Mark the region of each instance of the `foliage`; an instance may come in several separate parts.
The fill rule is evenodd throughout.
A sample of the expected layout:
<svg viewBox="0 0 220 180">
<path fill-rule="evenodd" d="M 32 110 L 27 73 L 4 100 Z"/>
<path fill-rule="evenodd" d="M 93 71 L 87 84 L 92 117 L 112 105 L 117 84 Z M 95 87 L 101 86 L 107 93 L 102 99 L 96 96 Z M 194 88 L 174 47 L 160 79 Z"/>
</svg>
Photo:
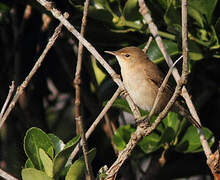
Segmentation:
<svg viewBox="0 0 220 180">
<path fill-rule="evenodd" d="M 77 136 L 65 144 L 58 137 L 53 134 L 47 134 L 40 129 L 35 127 L 29 129 L 26 134 L 24 138 L 24 149 L 26 154 L 28 158 L 25 164 L 25 168 L 22 171 L 22 176 L 23 180 L 33 179 L 46 180 L 50 180 L 57 179 L 61 176 L 65 176 L 65 179 L 67 180 L 71 179 L 78 180 L 82 179 L 82 177 L 85 171 L 85 162 L 83 157 L 81 157 L 73 163 L 68 161 L 70 155 L 81 137 Z M 91 149 L 88 153 L 88 157 L 90 162 L 94 159 L 96 153 L 95 149 Z"/>
<path fill-rule="evenodd" d="M 77 56 L 77 41 L 64 27 L 62 33 L 51 50 L 47 55 L 42 65 L 29 84 L 7 120 L 5 126 L 1 130 L 0 160 L 7 165 L 7 171 L 20 179 L 21 168 L 25 164 L 22 174 L 23 179 L 43 179 L 64 178 L 69 179 L 80 178 L 85 169 L 83 158 L 79 158 L 71 164 L 67 163 L 68 156 L 80 138 L 74 134 L 75 124 L 73 120 L 75 92 L 72 84 L 76 66 Z M 219 42 L 220 24 L 218 0 L 188 0 L 189 64 L 190 70 L 188 87 L 202 122 L 205 126 L 204 131 L 211 147 L 215 139 L 219 139 L 219 113 L 220 109 L 219 82 L 220 73 L 219 69 L 220 47 Z M 0 72 L 0 101 L 2 106 L 7 96 L 10 81 L 15 80 L 16 87 L 23 81 L 44 48 L 46 43 L 57 25 L 57 20 L 34 0 L 26 1 L 14 0 L 10 1 L 2 0 L 0 4 L 0 57 L 1 61 Z M 126 46 L 136 46 L 143 48 L 151 34 L 143 18 L 140 14 L 138 0 L 92 0 L 90 5 L 85 37 L 103 56 L 114 69 L 119 73 L 120 71 L 116 60 L 111 56 L 104 54 L 104 50 L 116 50 Z M 181 167 L 175 164 L 176 159 L 181 159 L 181 164 L 205 163 L 204 157 L 201 151 L 201 146 L 195 128 L 187 125 L 187 121 L 171 111 L 166 118 L 151 135 L 144 137 L 135 150 L 135 156 L 144 160 L 150 157 L 154 159 L 161 155 L 161 150 L 165 150 L 167 154 L 171 156 L 166 165 L 166 173 L 161 172 L 156 179 L 165 179 L 180 178 L 179 170 L 186 176 L 208 173 L 205 168 L 197 168 L 194 172 L 189 166 Z M 86 129 L 90 126 L 101 110 L 102 105 L 112 96 L 117 86 L 99 63 L 84 50 L 81 78 L 81 110 Z M 145 2 L 149 8 L 154 22 L 157 26 L 166 48 L 173 60 L 181 56 L 181 1 L 175 0 L 149 0 Z M 89 146 L 96 147 L 97 153 L 93 167 L 96 175 L 102 164 L 111 164 L 115 157 L 109 140 L 106 135 L 106 124 L 99 125 L 89 141 Z M 118 121 L 122 111 L 130 113 L 130 109 L 124 100 L 117 99 L 108 114 L 117 129 L 113 139 L 118 150 L 122 150 L 125 146 L 135 129 L 132 125 L 122 125 Z M 63 12 L 67 11 L 70 15 L 69 19 L 75 28 L 80 30 L 84 1 L 80 0 L 69 0 L 63 1 L 53 0 L 55 6 Z M 153 41 L 146 54 L 166 72 L 167 68 L 162 55 L 155 41 Z M 42 16 L 43 12 L 51 21 L 44 30 L 45 21 Z M 133 170 L 142 165 L 142 161 L 138 161 L 135 165 L 129 162 Z M 23 16 L 28 5 L 31 6 L 31 12 L 29 16 Z M 95 155 L 95 150 L 91 149 L 89 156 L 91 162 Z M 23 148 L 28 159 L 24 162 Z M 184 158 L 189 156 L 193 158 L 186 162 Z M 61 139 L 66 140 L 73 139 L 65 144 Z M 176 172 L 173 167 L 180 168 Z M 147 112 L 141 111 L 143 116 Z M 24 144 L 20 143 L 24 137 Z"/>
</svg>

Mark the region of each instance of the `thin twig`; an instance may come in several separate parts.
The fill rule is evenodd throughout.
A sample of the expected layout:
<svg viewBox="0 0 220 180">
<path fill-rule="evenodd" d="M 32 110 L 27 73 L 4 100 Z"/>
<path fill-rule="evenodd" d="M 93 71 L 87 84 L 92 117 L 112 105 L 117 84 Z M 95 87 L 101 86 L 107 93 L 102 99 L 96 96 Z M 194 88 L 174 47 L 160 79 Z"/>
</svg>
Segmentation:
<svg viewBox="0 0 220 180">
<path fill-rule="evenodd" d="M 86 138 L 87 140 L 95 129 L 96 127 L 102 119 L 106 113 L 110 108 L 114 102 L 116 98 L 117 98 L 121 91 L 121 90 L 122 89 L 118 88 L 112 97 L 107 103 L 96 119 L 87 131 L 86 134 Z M 82 141 L 79 142 L 81 143 L 78 143 L 71 155 L 69 159 L 72 160 L 78 152 L 82 143 Z"/>
<path fill-rule="evenodd" d="M 148 50 L 153 39 L 152 36 L 150 36 L 146 45 L 143 50 L 146 54 Z"/>
<path fill-rule="evenodd" d="M 145 0 L 139 0 L 140 12 L 145 19 L 149 27 L 150 31 L 154 37 L 166 61 L 169 66 L 171 66 L 173 63 L 169 55 L 166 50 L 165 45 L 164 45 L 162 40 L 158 33 L 158 30 L 151 17 L 149 10 L 146 5 L 144 1 Z M 201 124 L 198 115 L 192 102 L 185 86 L 183 86 L 181 94 L 185 100 L 191 114 L 196 121 Z M 198 130 L 200 138 L 201 143 L 203 147 L 203 149 L 207 158 L 207 160 L 212 153 L 207 141 L 205 138 L 203 131 L 201 129 L 199 130 Z M 176 68 L 174 68 L 172 73 L 177 83 L 180 78 L 180 76 Z"/>
<path fill-rule="evenodd" d="M 71 24 L 68 20 L 64 18 L 60 11 L 53 7 L 51 3 L 45 0 L 35 0 L 37 1 L 49 11 L 51 12 L 53 16 L 57 19 L 74 35 L 87 49 L 99 62 L 106 70 L 111 76 L 116 83 L 121 89 L 121 90 L 125 90 L 124 84 L 123 83 L 120 78 L 120 76 L 116 74 L 116 73 L 111 67 L 102 57 L 92 45 L 83 37 L 80 34 Z M 127 96 L 126 97 L 126 101 L 127 100 L 130 107 L 134 115 L 135 119 L 136 120 L 140 118 L 141 117 L 140 113 L 138 109 L 129 95 Z"/>
<path fill-rule="evenodd" d="M 142 139 L 143 136 L 147 136 L 151 133 L 152 133 L 154 129 L 158 126 L 161 121 L 161 120 L 165 118 L 169 110 L 175 102 L 180 93 L 181 93 L 182 81 L 179 81 L 177 84 L 175 91 L 173 95 L 164 109 L 158 116 L 152 125 L 148 127 L 146 127 L 146 123 L 143 123 L 145 122 L 139 124 L 135 133 L 131 134 L 131 137 L 125 148 L 119 154 L 116 161 L 113 164 L 108 170 L 106 173 L 107 175 L 107 179 L 110 178 L 116 174 L 124 162 L 130 155 L 132 151 L 136 146 L 138 142 Z"/>
<path fill-rule="evenodd" d="M 81 79 L 80 75 L 82 66 L 83 46 L 81 42 L 79 41 L 78 49 L 78 53 L 76 69 L 74 82 L 75 92 L 75 118 L 77 119 L 80 115 L 80 87 Z M 84 36 L 87 20 L 87 18 L 89 2 L 91 0 L 86 0 L 84 5 L 83 18 L 82 17 L 81 31 L 80 33 L 83 38 Z M 76 122 L 76 132 L 78 135 L 79 128 L 78 130 L 77 120 Z"/>
<path fill-rule="evenodd" d="M 19 180 L 1 169 L 0 170 L 0 177 L 1 177 L 7 180 Z"/>
<path fill-rule="evenodd" d="M 1 111 L 0 116 L 0 123 L 1 121 L 7 106 L 12 95 L 14 90 L 15 84 L 14 86 L 14 81 L 12 81 L 12 83 L 10 87 L 9 88 L 8 96 L 7 97 Z"/>
<path fill-rule="evenodd" d="M 93 176 L 92 168 L 91 164 L 88 159 L 88 149 L 85 135 L 83 119 L 81 115 L 80 114 L 80 84 L 81 80 L 80 76 L 82 65 L 83 46 L 81 42 L 79 40 L 78 57 L 75 76 L 74 82 L 75 90 L 75 110 L 76 128 L 77 131 L 79 127 L 82 143 L 82 147 L 85 161 L 86 167 L 88 174 L 88 176 L 90 180 L 94 179 L 94 174 Z M 84 37 L 87 20 L 88 10 L 90 0 L 86 0 L 84 4 L 83 19 L 82 17 L 81 31 L 80 33 L 82 37 Z"/>
<path fill-rule="evenodd" d="M 46 47 L 37 61 L 32 69 L 28 75 L 22 83 L 17 89 L 16 93 L 12 100 L 3 116 L 1 121 L 0 124 L 0 128 L 1 128 L 11 111 L 14 107 L 20 96 L 23 92 L 24 90 L 27 86 L 29 82 L 40 66 L 44 59 L 48 51 L 50 50 L 54 43 L 61 31 L 62 25 L 62 23 L 60 23 L 57 28 L 56 28 L 54 33 L 51 38 L 50 38 Z M 65 13 L 65 17 L 67 18 L 67 13 Z"/>
<path fill-rule="evenodd" d="M 188 37 L 187 20 L 187 0 L 182 0 L 182 51 L 183 57 L 182 72 L 182 76 L 186 76 L 184 78 L 187 82 L 188 68 Z"/>
<path fill-rule="evenodd" d="M 159 101 L 161 96 L 162 96 L 162 93 L 164 89 L 165 88 L 169 78 L 172 73 L 173 69 L 177 63 L 181 60 L 183 56 L 182 56 L 178 58 L 175 62 L 170 68 L 161 85 L 159 89 L 156 97 L 152 108 L 147 118 L 150 119 L 155 112 L 156 106 L 157 105 Z"/>
</svg>

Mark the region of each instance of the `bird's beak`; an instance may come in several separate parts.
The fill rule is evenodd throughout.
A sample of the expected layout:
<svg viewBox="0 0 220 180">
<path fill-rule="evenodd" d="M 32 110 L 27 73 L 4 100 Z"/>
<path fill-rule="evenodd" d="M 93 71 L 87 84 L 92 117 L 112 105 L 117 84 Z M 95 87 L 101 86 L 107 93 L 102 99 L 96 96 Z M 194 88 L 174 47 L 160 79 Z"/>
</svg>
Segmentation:
<svg viewBox="0 0 220 180">
<path fill-rule="evenodd" d="M 115 51 L 103 51 L 106 53 L 116 56 L 116 55 Z"/>
</svg>

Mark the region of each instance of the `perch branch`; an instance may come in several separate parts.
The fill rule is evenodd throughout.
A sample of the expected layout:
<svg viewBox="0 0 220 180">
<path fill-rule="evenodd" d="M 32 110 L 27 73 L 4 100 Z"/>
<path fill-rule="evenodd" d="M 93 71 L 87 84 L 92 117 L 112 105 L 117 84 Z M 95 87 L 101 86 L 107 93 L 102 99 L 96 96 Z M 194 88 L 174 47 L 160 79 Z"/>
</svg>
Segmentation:
<svg viewBox="0 0 220 180">
<path fill-rule="evenodd" d="M 164 109 L 158 116 L 155 121 L 151 126 L 145 126 L 149 124 L 144 122 L 140 122 L 135 133 L 132 134 L 130 139 L 124 150 L 122 150 L 119 154 L 117 159 L 107 172 L 107 179 L 115 175 L 118 171 L 126 159 L 128 158 L 132 151 L 140 140 L 141 140 L 143 136 L 147 136 L 151 133 L 153 132 L 153 131 L 165 117 L 167 114 L 169 110 L 175 102 L 181 91 L 182 83 L 182 81 L 179 81 L 176 87 L 175 91 L 173 95 Z M 147 118 L 150 119 L 152 115 L 153 115 L 158 102 L 166 85 L 174 67 L 178 61 L 183 57 L 181 56 L 171 67 L 168 72 L 161 85 L 156 96 L 153 107 Z"/>
<path fill-rule="evenodd" d="M 80 34 L 71 24 L 62 14 L 62 13 L 52 6 L 52 3 L 49 2 L 45 0 L 35 0 L 37 1 L 49 11 L 51 12 L 53 16 L 57 19 L 74 35 L 87 49 L 99 62 L 106 70 L 111 76 L 115 82 L 121 89 L 121 90 L 125 90 L 124 84 L 122 82 L 120 78 L 111 67 L 102 57 L 94 47 L 83 37 Z M 141 116 L 139 111 L 138 109 L 128 94 L 126 97 L 126 99 L 134 115 L 135 119 L 136 120 L 140 119 Z"/>
<path fill-rule="evenodd" d="M 168 53 L 167 52 L 162 40 L 158 33 L 158 30 L 151 17 L 149 10 L 146 5 L 144 1 L 145 0 L 139 0 L 140 12 L 145 19 L 149 27 L 151 33 L 154 37 L 158 45 L 168 65 L 171 66 L 173 63 Z M 199 124 L 200 122 L 200 120 L 194 106 L 192 102 L 185 86 L 183 86 L 181 94 L 185 100 L 191 114 L 195 119 Z M 197 131 L 199 132 L 200 140 L 204 150 L 207 160 L 212 153 L 208 145 L 208 143 L 206 139 L 205 138 L 203 131 L 200 129 Z M 172 73 L 177 83 L 180 78 L 180 76 L 176 68 L 174 68 Z"/>
</svg>

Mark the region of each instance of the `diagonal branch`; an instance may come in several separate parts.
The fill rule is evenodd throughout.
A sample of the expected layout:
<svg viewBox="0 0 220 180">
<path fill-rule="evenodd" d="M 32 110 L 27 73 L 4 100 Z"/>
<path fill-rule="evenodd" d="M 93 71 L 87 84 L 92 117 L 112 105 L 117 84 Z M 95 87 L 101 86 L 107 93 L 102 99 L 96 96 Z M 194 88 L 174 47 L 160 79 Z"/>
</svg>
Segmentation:
<svg viewBox="0 0 220 180">
<path fill-rule="evenodd" d="M 50 38 L 46 47 L 39 58 L 30 72 L 23 82 L 17 89 L 16 93 L 4 114 L 0 122 L 0 128 L 1 128 L 11 111 L 14 107 L 20 96 L 23 92 L 24 90 L 27 86 L 29 82 L 33 76 L 37 71 L 41 65 L 47 53 L 51 48 L 59 35 L 61 31 L 62 25 L 62 23 L 60 23 L 57 28 L 56 28 L 54 33 L 51 38 Z M 66 18 L 68 17 L 68 14 L 66 12 L 63 17 Z"/>
<path fill-rule="evenodd" d="M 13 80 L 12 83 L 10 87 L 9 88 L 8 96 L 7 97 L 1 111 L 0 116 L 0 122 L 2 118 L 6 109 L 12 95 L 14 90 L 14 85 L 15 87 L 14 82 Z"/>
<path fill-rule="evenodd" d="M 135 133 L 132 134 L 130 139 L 128 143 L 125 148 L 119 154 L 116 160 L 112 166 L 111 166 L 107 172 L 107 178 L 110 178 L 116 174 L 118 174 L 117 173 L 124 162 L 128 158 L 132 151 L 136 146 L 138 142 L 142 139 L 143 136 L 147 136 L 151 134 L 156 128 L 159 124 L 166 116 L 169 110 L 175 102 L 177 98 L 181 92 L 182 84 L 183 81 L 179 81 L 177 84 L 176 88 L 173 95 L 164 109 L 158 116 L 154 122 L 151 126 L 147 126 L 148 124 L 143 121 L 139 124 L 135 132 Z M 158 91 L 157 96 L 154 103 L 153 107 L 148 117 L 148 119 L 150 119 L 162 93 L 162 92 L 168 81 L 169 76 L 170 76 L 174 66 L 181 58 L 179 58 L 170 69 L 165 78 L 161 86 Z"/>
<path fill-rule="evenodd" d="M 158 30 L 151 17 L 149 10 L 146 5 L 144 1 L 145 0 L 139 0 L 140 12 L 145 19 L 149 27 L 150 32 L 151 32 L 155 39 L 168 65 L 171 66 L 173 63 L 168 53 L 167 52 L 162 40 L 158 33 Z M 185 100 L 190 112 L 197 122 L 200 123 L 200 120 L 194 106 L 192 102 L 185 86 L 183 86 L 181 94 Z M 201 143 L 203 147 L 203 149 L 208 160 L 209 157 L 212 153 L 209 147 L 207 140 L 206 140 L 203 132 L 202 129 L 200 129 L 198 130 L 199 134 Z M 174 68 L 172 73 L 177 83 L 180 78 L 180 76 L 176 68 Z M 187 23 L 185 22 L 187 19 L 186 17 L 183 22 L 185 24 Z M 183 8 L 186 8 L 186 6 L 183 6 Z M 184 15 L 187 16 L 187 14 Z"/>
<path fill-rule="evenodd" d="M 62 13 L 52 6 L 52 3 L 49 2 L 45 0 L 35 0 L 37 1 L 49 11 L 51 12 L 53 16 L 57 19 L 74 35 L 87 49 L 99 62 L 106 70 L 111 76 L 115 82 L 121 89 L 121 90 L 125 90 L 124 84 L 123 83 L 120 78 L 120 76 L 116 74 L 116 73 L 111 67 L 102 57 L 94 47 L 83 37 L 80 34 L 62 14 Z M 137 120 L 141 118 L 140 112 L 129 95 L 128 96 L 127 94 L 126 99 L 134 115 L 135 120 Z"/>
<path fill-rule="evenodd" d="M 107 103 L 96 119 L 90 127 L 86 133 L 86 139 L 88 139 L 99 123 L 110 108 L 111 107 L 115 100 L 118 96 L 120 94 L 121 90 L 122 89 L 118 88 L 112 97 Z M 81 139 L 80 143 L 78 143 L 71 155 L 69 159 L 72 160 L 78 152 L 80 148 L 81 144 L 82 146 L 82 141 Z"/>
<path fill-rule="evenodd" d="M 1 169 L 0 170 L 0 177 L 1 177 L 7 180 L 19 180 Z"/>
</svg>

